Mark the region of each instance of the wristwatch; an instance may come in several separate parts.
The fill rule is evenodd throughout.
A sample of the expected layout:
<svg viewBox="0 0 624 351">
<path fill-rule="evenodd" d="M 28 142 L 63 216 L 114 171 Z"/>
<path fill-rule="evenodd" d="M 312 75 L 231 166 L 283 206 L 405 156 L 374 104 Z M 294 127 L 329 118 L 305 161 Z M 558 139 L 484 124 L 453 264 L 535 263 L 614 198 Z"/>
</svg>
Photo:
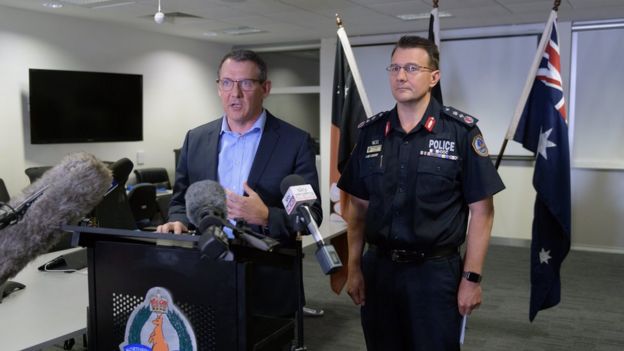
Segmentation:
<svg viewBox="0 0 624 351">
<path fill-rule="evenodd" d="M 471 282 L 478 283 L 480 283 L 482 279 L 482 277 L 480 274 L 473 272 L 468 271 L 464 271 L 462 275 L 465 279 Z"/>
</svg>

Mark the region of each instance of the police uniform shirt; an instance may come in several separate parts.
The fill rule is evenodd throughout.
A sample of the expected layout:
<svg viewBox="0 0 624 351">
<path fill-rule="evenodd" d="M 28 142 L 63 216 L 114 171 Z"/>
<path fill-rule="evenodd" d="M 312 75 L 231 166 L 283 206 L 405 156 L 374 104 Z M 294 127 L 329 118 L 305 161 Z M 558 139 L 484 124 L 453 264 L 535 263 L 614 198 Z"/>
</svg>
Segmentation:
<svg viewBox="0 0 624 351">
<path fill-rule="evenodd" d="M 468 213 L 468 204 L 484 199 L 504 189 L 504 185 L 492 163 L 475 118 L 449 107 L 443 107 L 432 98 L 424 116 L 416 127 L 407 134 L 401 127 L 396 109 L 376 115 L 361 124 L 358 141 L 338 183 L 339 188 L 359 198 L 369 201 L 365 230 L 366 241 L 386 248 L 423 249 L 445 246 L 458 246 L 463 243 L 467 227 Z"/>
</svg>

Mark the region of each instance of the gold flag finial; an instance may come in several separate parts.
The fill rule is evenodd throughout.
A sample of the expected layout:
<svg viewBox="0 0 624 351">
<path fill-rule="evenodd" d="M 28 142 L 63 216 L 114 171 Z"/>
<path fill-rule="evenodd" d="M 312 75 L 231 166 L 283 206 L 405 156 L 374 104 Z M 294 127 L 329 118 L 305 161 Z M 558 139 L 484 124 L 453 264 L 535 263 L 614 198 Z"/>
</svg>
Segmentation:
<svg viewBox="0 0 624 351">
<path fill-rule="evenodd" d="M 342 19 L 341 19 L 339 14 L 336 13 L 335 15 L 336 17 L 336 24 L 338 27 L 342 27 L 343 26 Z"/>
<path fill-rule="evenodd" d="M 558 11 L 558 9 L 561 3 L 561 0 L 555 0 L 554 3 L 553 9 L 554 11 Z"/>
<path fill-rule="evenodd" d="M 433 0 L 433 6 L 434 8 L 438 8 L 439 6 L 438 7 L 439 0 Z"/>
</svg>

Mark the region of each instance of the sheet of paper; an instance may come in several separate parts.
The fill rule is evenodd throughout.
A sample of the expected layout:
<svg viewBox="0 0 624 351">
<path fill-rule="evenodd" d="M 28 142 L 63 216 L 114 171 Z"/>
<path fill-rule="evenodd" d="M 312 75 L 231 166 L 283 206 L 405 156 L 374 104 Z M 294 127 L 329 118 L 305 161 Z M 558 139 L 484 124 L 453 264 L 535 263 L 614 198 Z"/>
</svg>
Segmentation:
<svg viewBox="0 0 624 351">
<path fill-rule="evenodd" d="M 464 343 L 465 333 L 467 321 L 468 315 L 464 315 L 462 319 L 460 334 L 460 339 L 459 341 L 462 346 Z"/>
</svg>

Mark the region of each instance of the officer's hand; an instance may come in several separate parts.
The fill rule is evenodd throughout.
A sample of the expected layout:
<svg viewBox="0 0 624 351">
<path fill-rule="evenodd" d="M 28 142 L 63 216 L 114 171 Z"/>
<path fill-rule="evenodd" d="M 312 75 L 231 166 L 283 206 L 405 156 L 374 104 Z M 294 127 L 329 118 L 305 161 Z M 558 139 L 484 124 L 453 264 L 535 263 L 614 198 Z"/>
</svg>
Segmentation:
<svg viewBox="0 0 624 351">
<path fill-rule="evenodd" d="M 473 310 L 479 307 L 482 301 L 482 291 L 480 283 L 474 283 L 462 278 L 460 284 L 458 294 L 458 304 L 459 312 L 462 316 L 470 314 Z"/>
<path fill-rule="evenodd" d="M 347 284 L 347 292 L 355 304 L 365 306 L 365 285 L 362 273 L 360 269 L 354 269 L 348 273 Z"/>
<path fill-rule="evenodd" d="M 243 184 L 244 189 L 248 196 L 241 196 L 226 189 L 228 218 L 233 219 L 243 219 L 248 223 L 267 227 L 268 223 L 269 210 L 257 193 L 245 183 Z"/>
<path fill-rule="evenodd" d="M 178 221 L 174 222 L 169 222 L 164 224 L 157 227 L 156 232 L 166 233 L 170 233 L 172 232 L 176 234 L 180 234 L 184 232 L 188 232 L 188 228 L 181 222 Z"/>
</svg>

